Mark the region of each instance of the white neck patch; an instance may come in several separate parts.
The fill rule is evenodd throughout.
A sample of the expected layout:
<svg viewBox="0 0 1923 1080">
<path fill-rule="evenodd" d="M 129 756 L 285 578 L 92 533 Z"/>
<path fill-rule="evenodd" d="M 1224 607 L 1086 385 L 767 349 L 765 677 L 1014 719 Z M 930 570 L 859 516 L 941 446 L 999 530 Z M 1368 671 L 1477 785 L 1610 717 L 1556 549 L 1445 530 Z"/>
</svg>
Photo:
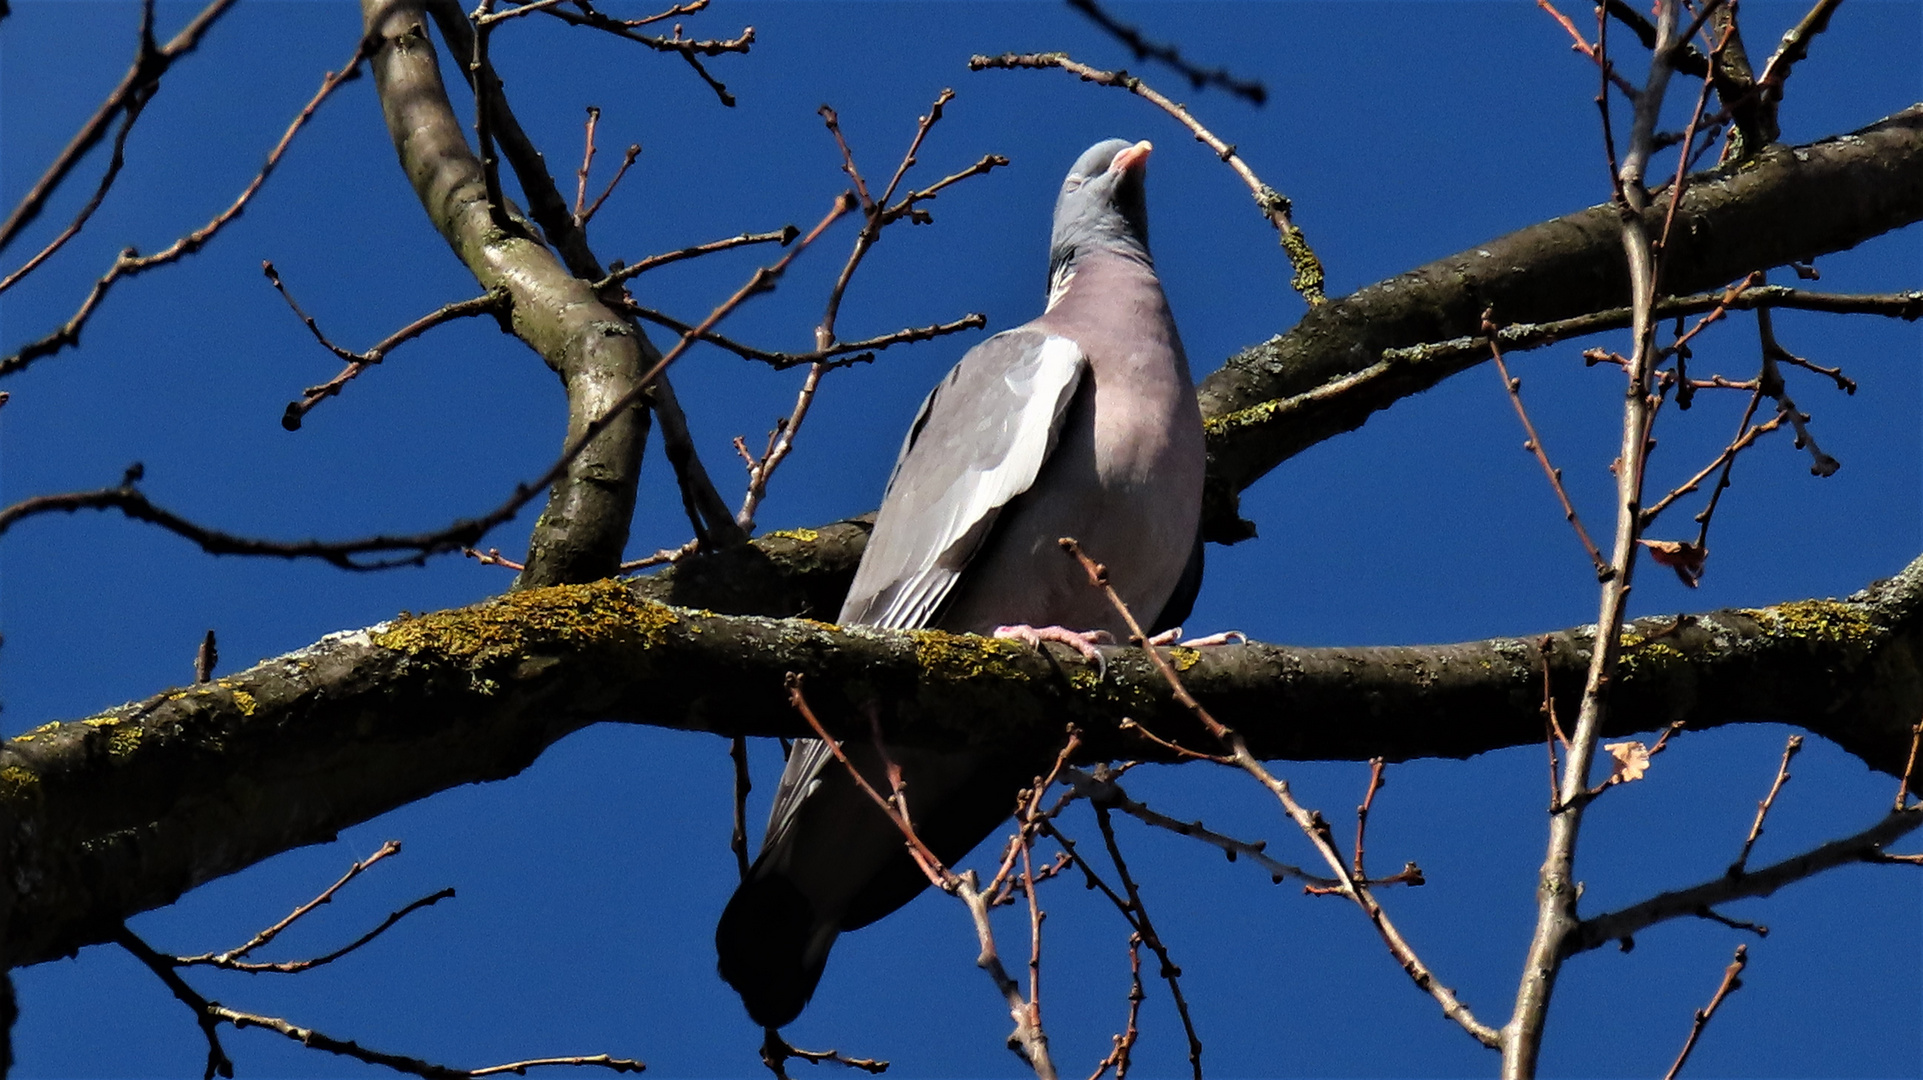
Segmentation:
<svg viewBox="0 0 1923 1080">
<path fill-rule="evenodd" d="M 1072 265 L 1066 264 L 1058 270 L 1050 286 L 1045 312 L 1050 311 L 1062 300 L 1075 276 L 1075 272 Z"/>
</svg>

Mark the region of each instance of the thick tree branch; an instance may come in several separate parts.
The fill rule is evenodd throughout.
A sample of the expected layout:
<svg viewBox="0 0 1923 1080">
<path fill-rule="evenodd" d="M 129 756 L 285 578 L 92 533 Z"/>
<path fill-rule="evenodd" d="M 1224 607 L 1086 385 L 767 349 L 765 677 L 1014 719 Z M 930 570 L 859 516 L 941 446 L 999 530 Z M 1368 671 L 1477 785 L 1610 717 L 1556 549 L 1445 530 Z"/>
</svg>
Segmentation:
<svg viewBox="0 0 1923 1080">
<path fill-rule="evenodd" d="M 654 579 L 528 590 L 472 607 L 342 633 L 243 672 L 70 723 L 49 724 L 0 746 L 0 817 L 14 816 L 6 891 L 14 909 L 3 948 L 13 963 L 37 963 L 107 939 L 127 916 L 168 903 L 197 885 L 454 785 L 512 776 L 565 734 L 604 719 L 729 734 L 804 735 L 783 689 L 790 671 L 807 677 L 811 703 L 831 730 L 868 737 L 867 705 L 876 704 L 890 745 L 1032 744 L 1045 761 L 1068 721 L 1084 729 L 1088 759 L 1122 756 L 1168 760 L 1168 755 L 1117 725 L 1124 714 L 1177 742 L 1206 746 L 1207 738 L 1137 649 L 1114 648 L 1100 682 L 1080 662 L 977 636 L 835 628 L 818 622 L 718 615 L 655 604 L 652 595 L 723 606 L 730 595 L 666 574 Z M 1923 558 L 1891 579 L 1843 601 L 1813 600 L 1631 625 L 1608 733 L 1630 733 L 1684 719 L 1692 730 L 1752 720 L 1799 724 L 1892 774 L 1901 771 L 1923 698 Z M 1263 645 L 1176 651 L 1187 687 L 1264 758 L 1335 759 L 1458 757 L 1541 740 L 1542 653 L 1536 637 L 1426 647 L 1299 649 Z M 1573 705 L 1594 631 L 1579 627 L 1550 636 L 1546 659 L 1559 695 Z M 804 556 L 811 544 L 782 538 L 745 547 L 771 563 Z M 823 597 L 791 596 L 817 610 L 835 588 L 825 574 L 812 580 Z"/>
<path fill-rule="evenodd" d="M 630 389 L 643 367 L 646 346 L 631 323 L 605 305 L 585 282 L 570 273 L 510 208 L 511 229 L 497 228 L 489 213 L 482 170 L 449 103 L 418 0 L 362 0 L 368 33 L 381 43 L 373 63 L 382 109 L 401 163 L 432 222 L 485 289 L 507 287 L 513 302 L 513 330 L 560 375 L 568 393 L 568 445 Z M 630 409 L 573 460 L 537 524 L 523 585 L 542 585 L 606 577 L 618 567 L 634 510 L 636 483 L 649 420 L 645 409 Z"/>
<path fill-rule="evenodd" d="M 1211 472 L 1206 524 L 1209 538 L 1229 543 L 1253 534 L 1235 515 L 1235 495 L 1281 462 L 1324 439 L 1360 427 L 1372 414 L 1484 360 L 1488 352 L 1383 357 L 1383 351 L 1477 335 L 1483 311 L 1492 306 L 1501 323 L 1545 323 L 1623 306 L 1629 298 L 1616 209 L 1604 204 L 1520 230 L 1314 308 L 1289 332 L 1239 353 L 1201 384 L 1200 395 L 1208 430 Z M 1741 166 L 1722 168 L 1692 177 L 1665 248 L 1663 288 L 1678 293 L 1716 288 L 1753 270 L 1816 258 L 1923 219 L 1923 106 L 1914 106 L 1855 132 L 1799 147 L 1773 146 Z M 1656 197 L 1646 215 L 1658 229 L 1668 208 L 1666 197 Z"/>
<path fill-rule="evenodd" d="M 541 154 L 521 126 L 491 65 L 479 73 L 481 95 L 488 103 L 497 137 L 529 204 L 530 213 L 573 276 L 598 283 L 593 292 L 601 297 L 608 273 L 587 242 L 584 219 L 577 220 L 557 188 Z M 649 403 L 660 423 L 665 453 L 674 470 L 700 541 L 711 547 L 726 548 L 747 539 L 703 467 L 667 373 L 659 373 L 648 394 Z M 473 52 L 475 31 L 459 4 L 449 0 L 429 0 L 428 9 L 452 51 L 462 55 Z M 567 546 L 574 523 L 568 514 L 555 512 L 570 496 L 558 488 L 530 544 L 531 553 Z M 610 397 L 626 393 L 643 370 L 653 370 L 661 355 L 631 318 L 628 323 L 640 350 L 641 362 L 635 371 L 608 370 Z M 543 573 L 536 558 L 528 560 L 536 570 L 520 578 L 519 585 L 555 583 L 557 579 Z M 472 89 L 475 75 L 463 68 Z M 633 488 L 633 477 L 621 481 Z"/>
</svg>

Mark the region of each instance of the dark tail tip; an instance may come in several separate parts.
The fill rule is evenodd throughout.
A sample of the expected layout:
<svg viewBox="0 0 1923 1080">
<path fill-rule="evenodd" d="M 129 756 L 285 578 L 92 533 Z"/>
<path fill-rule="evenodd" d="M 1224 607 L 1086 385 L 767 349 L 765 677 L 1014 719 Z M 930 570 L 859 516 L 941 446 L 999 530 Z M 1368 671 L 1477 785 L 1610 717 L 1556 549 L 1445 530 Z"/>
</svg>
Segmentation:
<svg viewBox="0 0 1923 1080">
<path fill-rule="evenodd" d="M 811 942 L 817 935 L 813 906 L 793 883 L 777 873 L 762 877 L 752 877 L 738 888 L 719 919 L 716 932 L 719 974 L 739 993 L 750 1017 L 765 1028 L 779 1028 L 795 1020 L 810 999 L 825 967 L 826 949 L 818 956 L 809 956 Z"/>
</svg>

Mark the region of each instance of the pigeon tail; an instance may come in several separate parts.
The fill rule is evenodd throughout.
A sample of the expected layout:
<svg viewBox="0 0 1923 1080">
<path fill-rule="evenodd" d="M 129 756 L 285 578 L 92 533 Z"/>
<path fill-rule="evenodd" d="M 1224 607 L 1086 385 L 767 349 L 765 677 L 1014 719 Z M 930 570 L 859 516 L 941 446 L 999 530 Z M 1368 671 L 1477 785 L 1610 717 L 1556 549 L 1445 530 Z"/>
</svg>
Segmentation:
<svg viewBox="0 0 1923 1080">
<path fill-rule="evenodd" d="M 829 950 L 839 929 L 819 919 L 806 895 L 785 875 L 765 869 L 765 862 L 754 867 L 725 908 L 715 931 L 719 973 L 740 995 L 751 1018 L 765 1028 L 780 1028 L 793 1021 L 809 1002 L 822 975 Z"/>
</svg>

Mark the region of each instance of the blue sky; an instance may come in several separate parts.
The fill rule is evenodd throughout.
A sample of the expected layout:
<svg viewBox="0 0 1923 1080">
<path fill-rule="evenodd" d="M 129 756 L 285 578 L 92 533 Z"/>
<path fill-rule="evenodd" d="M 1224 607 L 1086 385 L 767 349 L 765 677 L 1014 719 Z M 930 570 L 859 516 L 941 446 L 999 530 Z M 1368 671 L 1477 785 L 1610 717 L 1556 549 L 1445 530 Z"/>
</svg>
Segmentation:
<svg viewBox="0 0 1923 1080">
<path fill-rule="evenodd" d="M 942 195 L 931 227 L 891 229 L 849 291 L 840 326 L 847 339 L 984 312 L 996 330 L 1040 311 L 1052 193 L 1079 150 L 1104 137 L 1150 138 L 1153 248 L 1197 375 L 1301 317 L 1275 238 L 1229 170 L 1143 101 L 1053 72 L 967 72 L 970 53 L 1060 48 L 1109 68 L 1129 58 L 1064 4 L 722 3 L 687 24 L 704 37 L 756 26 L 755 51 L 710 62 L 741 103 L 726 110 L 680 61 L 535 18 L 501 30 L 493 49 L 521 118 L 561 174 L 575 168 L 584 105 L 602 107 L 600 177 L 630 141 L 645 152 L 590 231 L 603 260 L 816 219 L 845 180 L 815 107 L 832 103 L 866 173 L 885 176 L 940 88 L 957 90 L 910 180 L 931 181 L 993 151 L 1014 164 Z M 265 258 L 333 338 L 354 349 L 477 287 L 428 225 L 404 182 L 365 78 L 328 102 L 248 212 L 191 261 L 116 287 L 73 350 L 0 385 L 0 500 L 111 484 L 138 459 L 152 498 L 197 520 L 241 533 L 293 538 L 429 529 L 493 504 L 552 460 L 565 416 L 557 382 L 527 349 L 476 319 L 404 347 L 289 434 L 278 423 L 285 402 L 338 369 L 260 277 Z M 208 996 L 384 1049 L 471 1067 L 545 1054 L 608 1052 L 646 1060 L 658 1077 L 754 1075 L 756 1035 L 712 967 L 711 924 L 732 885 L 726 744 L 712 737 L 608 725 L 568 738 L 517 779 L 452 791 L 208 886 L 132 925 L 163 951 L 198 952 L 243 941 L 393 836 L 407 848 L 282 941 L 283 957 L 328 951 L 412 898 L 451 884 L 460 892 L 346 962 L 298 977 L 197 976 Z M 1194 4 L 1115 7 L 1149 34 L 1270 87 L 1262 110 L 1143 66 L 1290 197 L 1339 294 L 1607 196 L 1590 67 L 1542 12 L 1524 3 Z M 1494 372 L 1477 368 L 1287 462 L 1244 496 L 1260 539 L 1216 549 L 1191 629 L 1239 628 L 1262 640 L 1307 645 L 1447 641 L 1540 631 L 1594 620 L 1594 580 L 1522 440 Z M 464 560 L 364 577 L 313 565 L 220 559 L 116 517 L 33 520 L 0 540 L 0 732 L 83 715 L 187 681 L 200 634 L 217 628 L 226 672 L 392 614 L 468 604 L 506 588 L 508 574 Z M 1154 916 L 1183 970 L 1214 1076 L 1475 1075 L 1496 1066 L 1403 977 L 1355 910 L 1270 885 L 1259 870 L 1123 823 Z M 1784 345 L 1857 378 L 1854 397 L 1796 375 L 1790 387 L 1843 471 L 1819 482 L 1780 436 L 1745 457 L 1717 519 L 1707 579 L 1692 593 L 1660 571 L 1638 577 L 1636 615 L 1849 593 L 1923 550 L 1918 327 L 1785 312 L 1776 321 Z M 121 246 L 156 250 L 224 208 L 360 29 L 353 4 L 249 0 L 172 73 L 133 135 L 120 184 L 79 240 L 0 302 L 0 347 L 9 352 L 64 320 Z M 1729 910 L 1773 928 L 1691 1063 L 1693 1075 L 1916 1075 L 1923 1056 L 1923 885 L 1900 868 L 1853 868 Z M 1378 866 L 1419 861 L 1431 883 L 1384 899 L 1431 966 L 1489 1023 L 1505 1019 L 1530 926 L 1544 827 L 1540 748 L 1394 766 L 1370 826 Z M 793 1041 L 892 1059 L 898 1076 L 1020 1075 L 961 908 L 937 894 L 842 942 Z M 1591 912 L 1715 874 L 1734 856 L 1788 732 L 1758 726 L 1683 736 L 1644 782 L 1611 794 L 1590 816 L 1579 865 Z M 1738 938 L 1718 926 L 1675 923 L 1571 963 L 1556 997 L 1544 1067 L 1558 1075 L 1652 1075 L 1665 1069 Z M 197 1076 L 203 1048 L 189 1016 L 143 968 L 105 946 L 17 973 L 21 1076 Z M 0 200 L 16 200 L 127 66 L 138 9 L 108 0 L 23 0 L 0 28 Z M 872 508 L 916 401 L 978 335 L 962 335 L 833 374 L 760 516 L 763 529 L 818 524 Z M 1923 98 L 1923 22 L 1914 3 L 1847 4 L 1789 85 L 1786 141 L 1855 129 Z M 1045 1019 L 1064 1073 L 1092 1070 L 1126 1009 L 1125 932 L 1113 911 L 1066 879 L 1046 888 Z M 1534 417 L 1592 523 L 1606 522 L 1621 384 L 1569 344 L 1516 357 Z M 703 454 L 726 494 L 741 489 L 729 439 L 761 440 L 801 379 L 697 348 L 674 371 Z M 1754 858 L 1781 857 L 1874 820 L 1892 782 L 1813 740 Z M 1190 767 L 1137 771 L 1131 789 L 1168 811 L 1309 857 L 1263 793 L 1240 778 Z M 729 334 L 773 348 L 804 349 L 854 230 L 845 224 L 727 324 Z M 1666 419 L 1651 485 L 1664 490 L 1722 447 L 1742 402 L 1705 398 Z M 1914 228 L 1821 261 L 1824 288 L 1869 292 L 1916 288 L 1921 253 Z M 644 301 L 695 318 L 747 278 L 757 251 L 676 267 L 642 279 Z M 242 1076 L 359 1076 L 368 1068 L 253 1031 L 225 1036 Z M 651 446 L 631 552 L 680 544 L 687 528 L 658 447 Z M 1142 1076 L 1185 1075 L 1184 1042 L 1162 986 L 1150 985 L 1137 1061 Z M 1365 765 L 1285 764 L 1304 802 L 1342 821 L 1363 790 Z M 101 151 L 5 258 L 9 269 L 58 230 L 88 195 Z M 1740 319 L 1703 341 L 1694 363 L 1748 375 L 1755 331 Z M 1802 8 L 1756 1 L 1742 7 L 1751 55 L 1765 54 Z M 757 801 L 774 785 L 779 749 L 756 746 Z M 486 541 L 516 553 L 532 514 Z M 194 9 L 162 3 L 163 36 Z"/>
</svg>

